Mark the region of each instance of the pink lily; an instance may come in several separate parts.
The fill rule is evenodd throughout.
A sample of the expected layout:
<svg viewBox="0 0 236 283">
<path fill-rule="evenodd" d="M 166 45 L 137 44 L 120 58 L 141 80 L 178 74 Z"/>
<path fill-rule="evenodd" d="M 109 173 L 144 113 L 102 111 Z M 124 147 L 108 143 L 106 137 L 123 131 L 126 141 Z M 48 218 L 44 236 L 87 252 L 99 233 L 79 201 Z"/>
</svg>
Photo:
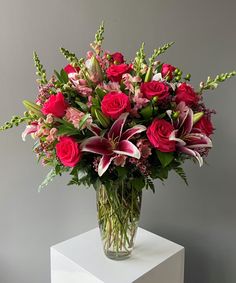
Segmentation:
<svg viewBox="0 0 236 283">
<path fill-rule="evenodd" d="M 36 121 L 34 122 L 32 122 L 29 126 L 28 124 L 22 134 L 22 140 L 24 141 L 26 140 L 26 136 L 30 134 L 34 134 L 33 133 L 37 132 L 38 128 L 38 122 Z"/>
<path fill-rule="evenodd" d="M 174 125 L 177 129 L 172 132 L 169 139 L 175 141 L 176 141 L 176 146 L 177 150 L 188 155 L 195 157 L 201 167 L 203 164 L 203 159 L 200 153 L 204 152 L 208 148 L 212 148 L 212 142 L 209 137 L 202 133 L 198 130 L 193 128 L 194 123 L 193 120 L 193 110 L 181 102 L 177 107 L 177 109 L 179 112 L 179 116 L 177 120 Z"/>
<path fill-rule="evenodd" d="M 81 144 L 81 150 L 85 152 L 90 152 L 102 155 L 101 159 L 98 166 L 98 175 L 101 176 L 105 173 L 112 161 L 119 155 L 123 155 L 132 157 L 140 160 L 141 154 L 137 147 L 131 142 L 129 140 L 131 137 L 146 130 L 146 127 L 142 125 L 137 125 L 123 132 L 123 128 L 127 118 L 129 114 L 124 112 L 113 124 L 110 129 L 105 135 L 104 137 L 97 135 L 87 139 Z"/>
</svg>

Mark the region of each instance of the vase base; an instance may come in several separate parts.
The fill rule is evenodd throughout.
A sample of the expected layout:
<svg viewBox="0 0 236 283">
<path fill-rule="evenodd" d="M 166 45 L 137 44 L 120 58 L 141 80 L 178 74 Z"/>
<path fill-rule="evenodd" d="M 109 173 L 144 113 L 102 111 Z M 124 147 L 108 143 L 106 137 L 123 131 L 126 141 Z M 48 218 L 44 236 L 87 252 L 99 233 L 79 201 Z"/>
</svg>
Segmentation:
<svg viewBox="0 0 236 283">
<path fill-rule="evenodd" d="M 107 257 L 112 260 L 118 260 L 116 261 L 124 260 L 130 257 L 131 253 L 131 251 L 122 251 L 124 252 L 120 251 L 120 252 L 111 251 L 107 250 L 109 251 L 104 250 L 104 252 L 106 256 Z"/>
</svg>

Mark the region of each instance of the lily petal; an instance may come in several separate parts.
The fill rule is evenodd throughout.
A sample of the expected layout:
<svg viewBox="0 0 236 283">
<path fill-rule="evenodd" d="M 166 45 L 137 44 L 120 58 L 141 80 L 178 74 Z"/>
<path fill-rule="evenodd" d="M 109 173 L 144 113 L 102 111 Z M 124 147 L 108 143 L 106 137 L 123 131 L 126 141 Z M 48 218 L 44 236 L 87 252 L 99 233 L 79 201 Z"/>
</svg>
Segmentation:
<svg viewBox="0 0 236 283">
<path fill-rule="evenodd" d="M 35 133 L 37 130 L 38 126 L 36 123 L 35 125 L 33 124 L 31 125 L 27 125 L 25 129 L 22 134 L 22 140 L 24 141 L 26 140 L 26 136 L 30 134 Z"/>
<path fill-rule="evenodd" d="M 124 125 L 129 114 L 130 113 L 124 113 L 120 115 L 118 119 L 114 122 L 108 133 L 108 138 L 113 140 L 117 140 L 117 137 L 119 141 L 120 139 L 123 128 Z"/>
<path fill-rule="evenodd" d="M 114 153 L 129 156 L 135 158 L 140 159 L 141 155 L 139 150 L 138 149 L 134 144 L 129 141 L 125 140 L 122 140 L 118 145 L 117 149 L 113 151 Z"/>
<path fill-rule="evenodd" d="M 92 124 L 87 126 L 88 129 L 93 133 L 98 136 L 100 135 L 102 130 L 100 130 L 102 129 L 95 124 L 93 122 Z"/>
<path fill-rule="evenodd" d="M 117 155 L 103 155 L 99 163 L 98 168 L 98 174 L 100 177 L 105 173 L 112 161 L 116 156 Z"/>
<path fill-rule="evenodd" d="M 178 130 L 173 130 L 169 137 L 170 142 L 171 141 L 175 141 L 177 142 L 177 146 L 185 146 L 186 144 L 186 142 L 185 141 L 181 139 L 176 137 L 176 136 L 178 132 Z"/>
<path fill-rule="evenodd" d="M 193 113 L 192 109 L 189 108 L 188 113 L 185 118 L 180 130 L 181 134 L 180 136 L 184 136 L 190 133 L 192 129 L 193 125 Z"/>
<path fill-rule="evenodd" d="M 112 153 L 112 147 L 109 141 L 106 139 L 102 137 L 96 136 L 89 138 L 82 142 L 80 146 L 82 151 L 85 152 L 90 152 L 99 154 L 104 155 L 111 155 Z"/>
<path fill-rule="evenodd" d="M 188 148 L 193 148 L 191 149 L 198 148 L 211 148 L 212 146 L 212 142 L 210 138 L 203 134 L 199 133 L 191 133 L 186 136 L 185 139 L 187 143 Z"/>
<path fill-rule="evenodd" d="M 203 159 L 200 154 L 196 151 L 193 150 L 186 147 L 179 147 L 179 151 L 188 155 L 195 157 L 199 163 L 200 168 L 203 164 Z"/>
<path fill-rule="evenodd" d="M 126 130 L 123 134 L 122 133 L 121 140 L 128 140 L 134 135 L 138 133 L 140 133 L 146 130 L 146 127 L 142 125 L 136 125 L 130 129 Z"/>
</svg>

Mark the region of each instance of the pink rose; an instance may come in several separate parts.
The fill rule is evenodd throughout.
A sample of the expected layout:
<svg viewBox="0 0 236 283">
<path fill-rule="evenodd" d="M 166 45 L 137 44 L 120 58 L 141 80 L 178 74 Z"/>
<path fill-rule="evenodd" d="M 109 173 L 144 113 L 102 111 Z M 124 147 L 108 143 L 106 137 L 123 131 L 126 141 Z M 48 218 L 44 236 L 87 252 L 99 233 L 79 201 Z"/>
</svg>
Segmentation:
<svg viewBox="0 0 236 283">
<path fill-rule="evenodd" d="M 149 82 L 145 82 L 141 84 L 141 91 L 147 99 L 151 100 L 154 97 L 158 97 L 158 101 L 162 101 L 169 97 L 169 89 L 168 85 L 162 82 L 156 81 L 151 81 Z"/>
<path fill-rule="evenodd" d="M 68 74 L 72 73 L 76 73 L 80 71 L 80 68 L 78 67 L 73 67 L 72 65 L 68 64 L 68 65 L 64 67 L 64 71 Z"/>
<path fill-rule="evenodd" d="M 104 114 L 109 117 L 113 119 L 117 119 L 121 114 L 125 112 L 129 112 L 131 107 L 129 99 L 129 97 L 125 94 L 123 93 L 111 92 L 107 94 L 106 94 L 103 99 L 101 103 L 101 109 Z"/>
<path fill-rule="evenodd" d="M 61 137 L 59 142 L 56 145 L 56 152 L 57 156 L 61 162 L 64 166 L 73 167 L 80 161 L 81 157 L 81 152 L 79 146 L 79 145 L 74 139 L 70 137 L 64 136 L 65 137 Z"/>
<path fill-rule="evenodd" d="M 146 133 L 148 138 L 150 142 L 154 147 L 162 152 L 171 152 L 175 151 L 175 141 L 170 141 L 169 139 L 170 135 L 174 129 L 174 128 L 171 123 L 170 123 L 163 119 L 158 119 L 156 118 L 148 128 Z"/>
<path fill-rule="evenodd" d="M 207 116 L 203 116 L 194 126 L 194 128 L 199 129 L 200 131 L 208 136 L 212 135 L 214 130 L 211 120 Z"/>
<path fill-rule="evenodd" d="M 61 118 L 65 115 L 68 104 L 65 100 L 65 99 L 62 93 L 60 92 L 55 95 L 51 95 L 48 100 L 44 103 L 42 110 L 42 113 L 45 115 L 51 114 L 55 116 L 56 117 Z"/>
<path fill-rule="evenodd" d="M 181 83 L 177 88 L 175 95 L 175 100 L 177 103 L 178 104 L 182 101 L 184 101 L 187 106 L 192 106 L 197 104 L 199 100 L 199 97 L 192 87 L 189 84 L 185 83 Z"/>
<path fill-rule="evenodd" d="M 162 66 L 161 73 L 163 78 L 166 78 L 164 77 L 169 76 L 170 80 L 174 79 L 173 78 L 173 72 L 174 72 L 176 68 L 173 66 L 169 64 L 163 64 Z"/>
<path fill-rule="evenodd" d="M 131 70 L 131 66 L 127 64 L 120 64 L 118 65 L 112 64 L 106 71 L 107 76 L 109 80 L 116 82 L 120 82 L 122 78 L 122 75 L 129 72 Z"/>
<path fill-rule="evenodd" d="M 115 62 L 115 64 L 118 64 L 116 65 L 124 63 L 124 57 L 120 52 L 116 52 L 112 54 L 111 55 L 113 63 Z"/>
</svg>

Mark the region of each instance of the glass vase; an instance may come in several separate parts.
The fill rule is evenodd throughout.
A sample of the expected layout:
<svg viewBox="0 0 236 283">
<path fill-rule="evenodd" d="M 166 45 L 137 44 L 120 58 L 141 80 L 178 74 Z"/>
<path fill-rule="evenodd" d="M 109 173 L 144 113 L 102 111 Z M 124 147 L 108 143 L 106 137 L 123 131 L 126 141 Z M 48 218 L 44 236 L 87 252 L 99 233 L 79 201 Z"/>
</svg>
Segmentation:
<svg viewBox="0 0 236 283">
<path fill-rule="evenodd" d="M 130 186 L 126 186 L 122 181 L 118 186 L 109 188 L 102 184 L 97 191 L 97 201 L 98 221 L 105 255 L 110 259 L 119 260 L 125 259 L 129 257 L 133 249 L 140 216 L 142 196 L 142 190 L 138 190 Z"/>
</svg>

